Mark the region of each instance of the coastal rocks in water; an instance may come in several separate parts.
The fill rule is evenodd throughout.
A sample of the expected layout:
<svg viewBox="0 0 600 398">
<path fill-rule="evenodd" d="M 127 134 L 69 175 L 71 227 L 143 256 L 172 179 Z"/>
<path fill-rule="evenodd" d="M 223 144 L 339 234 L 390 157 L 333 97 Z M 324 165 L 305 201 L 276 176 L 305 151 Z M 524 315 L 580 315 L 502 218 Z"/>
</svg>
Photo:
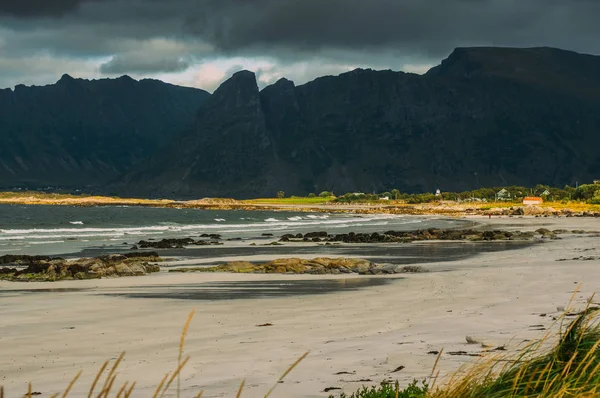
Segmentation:
<svg viewBox="0 0 600 398">
<path fill-rule="evenodd" d="M 209 235 L 205 234 L 200 237 L 209 237 L 214 240 L 209 241 L 203 240 L 195 240 L 191 238 L 166 238 L 159 241 L 149 241 L 143 240 L 138 243 L 139 248 L 169 249 L 181 249 L 186 247 L 184 246 L 201 245 L 222 245 L 222 243 L 214 241 L 220 239 L 220 235 Z"/>
<path fill-rule="evenodd" d="M 317 232 L 309 233 L 300 236 L 288 234 L 281 237 L 280 241 L 289 242 L 304 242 L 311 241 L 332 242 L 355 243 L 389 243 L 393 242 L 406 243 L 415 241 L 436 240 L 469 241 L 494 241 L 517 240 L 530 240 L 534 238 L 534 234 L 531 232 L 492 230 L 488 231 L 467 229 L 469 230 L 445 230 L 432 228 L 427 230 L 407 231 L 389 231 L 382 233 L 356 233 L 352 232 L 343 234 L 329 235 L 325 232 Z"/>
<path fill-rule="evenodd" d="M 160 271 L 159 266 L 149 263 L 162 261 L 156 252 L 141 252 L 133 253 L 108 255 L 92 258 L 84 258 L 70 261 L 60 258 L 29 256 L 0 256 L 0 279 L 14 281 L 55 281 L 69 279 L 96 279 L 106 277 L 137 276 Z"/>
<path fill-rule="evenodd" d="M 311 259 L 286 258 L 282 259 L 278 259 L 262 264 L 256 264 L 246 261 L 235 261 L 212 267 L 179 268 L 170 270 L 168 272 L 218 272 L 241 273 L 294 274 L 346 274 L 377 275 L 407 273 L 416 273 L 427 272 L 427 270 L 418 266 L 406 266 L 379 264 L 362 259 L 344 258 L 319 258 Z"/>
</svg>

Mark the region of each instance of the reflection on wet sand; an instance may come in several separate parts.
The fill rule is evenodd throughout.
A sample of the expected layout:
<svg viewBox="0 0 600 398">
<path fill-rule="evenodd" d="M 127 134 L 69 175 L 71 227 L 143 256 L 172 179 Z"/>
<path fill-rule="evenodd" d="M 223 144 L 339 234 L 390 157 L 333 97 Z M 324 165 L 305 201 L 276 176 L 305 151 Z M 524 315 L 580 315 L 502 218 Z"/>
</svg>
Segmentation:
<svg viewBox="0 0 600 398">
<path fill-rule="evenodd" d="M 151 286 L 138 287 L 124 291 L 111 292 L 102 294 L 110 296 L 134 298 L 150 298 L 196 300 L 229 300 L 267 298 L 275 298 L 306 295 L 324 294 L 342 291 L 352 291 L 364 288 L 380 286 L 400 280 L 402 278 L 353 278 L 317 280 L 294 280 L 231 282 L 220 282 L 196 284 Z"/>
</svg>

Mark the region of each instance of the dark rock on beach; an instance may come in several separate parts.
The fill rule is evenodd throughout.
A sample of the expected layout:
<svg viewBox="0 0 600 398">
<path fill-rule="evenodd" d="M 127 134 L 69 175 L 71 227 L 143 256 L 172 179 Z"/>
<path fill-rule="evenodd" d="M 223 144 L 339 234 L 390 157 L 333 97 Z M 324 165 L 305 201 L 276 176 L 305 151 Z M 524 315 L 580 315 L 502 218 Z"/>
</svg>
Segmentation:
<svg viewBox="0 0 600 398">
<path fill-rule="evenodd" d="M 97 279 L 105 277 L 137 276 L 160 271 L 159 265 L 149 263 L 162 261 L 157 252 L 136 252 L 132 253 L 107 255 L 93 258 L 85 258 L 69 261 L 64 259 L 38 256 L 0 256 L 0 279 L 14 281 L 55 281 L 69 279 Z"/>
<path fill-rule="evenodd" d="M 143 240 L 138 243 L 139 248 L 169 249 L 181 249 L 187 246 L 198 245 L 219 245 L 223 244 L 215 240 L 220 239 L 220 235 L 205 235 L 205 237 L 209 237 L 212 239 L 210 241 L 204 240 L 195 240 L 191 238 L 166 238 L 159 241 L 147 241 Z"/>
<path fill-rule="evenodd" d="M 286 258 L 282 259 L 278 259 L 262 264 L 256 264 L 245 261 L 236 261 L 227 263 L 213 267 L 193 267 L 172 269 L 168 272 L 218 272 L 241 273 L 294 274 L 349 274 L 372 275 L 386 275 L 406 273 L 417 273 L 428 272 L 423 267 L 415 266 L 403 266 L 384 264 L 378 264 L 363 259 L 345 258 L 316 258 L 311 260 L 295 258 Z"/>
<path fill-rule="evenodd" d="M 308 233 L 299 238 L 291 234 L 283 235 L 280 240 L 286 242 L 309 242 L 316 241 L 352 243 L 407 243 L 417 241 L 433 241 L 437 240 L 450 241 L 495 241 L 518 240 L 530 240 L 534 238 L 533 232 L 526 232 L 494 230 L 489 231 L 466 229 L 468 230 L 454 230 L 426 229 L 428 230 L 406 231 L 389 231 L 381 233 L 356 233 L 352 232 L 343 234 L 329 235 L 325 232 L 316 232 Z M 552 235 L 554 235 L 551 231 L 547 231 Z"/>
</svg>

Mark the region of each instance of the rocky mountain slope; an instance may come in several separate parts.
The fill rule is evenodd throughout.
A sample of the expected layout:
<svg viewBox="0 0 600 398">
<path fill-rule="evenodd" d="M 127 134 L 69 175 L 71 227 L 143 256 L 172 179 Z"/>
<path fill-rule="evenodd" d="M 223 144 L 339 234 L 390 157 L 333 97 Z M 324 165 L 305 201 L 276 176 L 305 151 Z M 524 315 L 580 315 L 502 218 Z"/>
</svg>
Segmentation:
<svg viewBox="0 0 600 398">
<path fill-rule="evenodd" d="M 56 84 L 40 87 L 17 86 L 14 91 L 10 89 L 0 90 L 0 188 L 10 188 L 14 186 L 33 187 L 60 186 L 85 188 L 87 186 L 100 187 L 117 178 L 177 135 L 192 123 L 198 109 L 209 94 L 202 90 L 180 87 L 153 80 L 137 81 L 126 76 L 120 78 L 89 81 L 64 75 Z"/>
<path fill-rule="evenodd" d="M 499 185 L 570 184 L 600 178 L 600 57 L 550 48 L 460 48 L 423 76 L 391 71 L 356 70 L 337 76 L 323 77 L 299 86 L 284 78 L 260 91 L 253 72 L 237 72 L 210 96 L 201 90 L 186 89 L 150 81 L 136 82 L 127 78 L 90 82 L 64 78 L 54 86 L 0 92 L 0 142 L 0 185 L 31 183 L 85 185 L 104 193 L 139 196 L 186 198 L 214 196 L 249 197 L 274 195 L 281 189 L 289 195 L 332 190 L 337 193 L 383 191 L 395 188 L 406 191 L 460 190 Z"/>
<path fill-rule="evenodd" d="M 198 196 L 272 196 L 280 189 L 292 195 L 331 189 L 335 192 L 362 191 L 381 191 L 397 188 L 407 191 L 458 190 L 506 184 L 532 185 L 538 183 L 557 185 L 587 181 L 600 175 L 600 113 L 600 58 L 549 48 L 517 49 L 489 48 L 456 49 L 442 64 L 423 76 L 389 71 L 357 70 L 334 77 L 324 77 L 300 86 L 283 79 L 259 92 L 254 75 L 246 71 L 237 73 L 220 87 L 200 110 L 195 127 L 125 178 L 121 188 L 138 195 L 193 197 Z"/>
</svg>

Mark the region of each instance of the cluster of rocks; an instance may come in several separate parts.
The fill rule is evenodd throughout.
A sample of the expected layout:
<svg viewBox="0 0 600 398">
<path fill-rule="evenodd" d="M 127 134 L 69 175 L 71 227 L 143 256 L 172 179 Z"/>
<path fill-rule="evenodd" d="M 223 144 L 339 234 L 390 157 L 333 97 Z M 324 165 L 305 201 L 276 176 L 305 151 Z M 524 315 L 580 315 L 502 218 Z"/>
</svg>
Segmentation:
<svg viewBox="0 0 600 398">
<path fill-rule="evenodd" d="M 500 216 L 525 216 L 548 217 L 600 217 L 600 212 L 588 211 L 574 211 L 570 209 L 561 209 L 557 210 L 551 207 L 531 206 L 517 206 L 519 207 L 501 208 L 495 208 L 484 210 L 477 208 L 464 210 L 466 214 L 472 214 Z"/>
<path fill-rule="evenodd" d="M 427 270 L 419 266 L 406 266 L 374 263 L 364 259 L 342 258 L 318 258 L 312 259 L 286 258 L 284 259 L 277 259 L 266 263 L 256 264 L 245 261 L 235 261 L 212 267 L 192 267 L 172 269 L 168 272 L 214 272 L 247 273 L 286 274 L 348 274 L 371 275 L 380 275 L 406 273 L 414 273 L 427 272 Z"/>
<path fill-rule="evenodd" d="M 137 247 L 140 248 L 169 249 L 179 249 L 194 245 L 198 246 L 207 245 L 222 245 L 223 243 L 219 242 L 221 235 L 215 234 L 201 234 L 200 238 L 210 238 L 210 240 L 196 240 L 192 238 L 166 238 L 159 241 L 145 240 L 138 241 Z"/>
<path fill-rule="evenodd" d="M 106 277 L 137 276 L 160 271 L 159 265 L 149 263 L 162 261 L 157 252 L 140 252 L 138 253 L 116 254 L 90 258 L 84 258 L 70 261 L 62 258 L 55 258 L 43 256 L 17 256 L 9 255 L 0 257 L 0 279 L 15 281 L 55 281 L 69 279 L 96 279 Z"/>
<path fill-rule="evenodd" d="M 313 232 L 305 234 L 288 234 L 281 236 L 280 242 L 332 242 L 355 243 L 406 243 L 416 241 L 439 240 L 464 241 L 496 241 L 519 240 L 530 240 L 534 238 L 535 234 L 531 232 L 508 231 L 498 230 L 475 230 L 471 229 L 463 230 L 449 230 L 435 229 L 431 228 L 426 230 L 408 231 L 389 231 L 381 233 L 356 233 L 352 232 L 348 233 L 331 235 L 326 232 Z"/>
</svg>

